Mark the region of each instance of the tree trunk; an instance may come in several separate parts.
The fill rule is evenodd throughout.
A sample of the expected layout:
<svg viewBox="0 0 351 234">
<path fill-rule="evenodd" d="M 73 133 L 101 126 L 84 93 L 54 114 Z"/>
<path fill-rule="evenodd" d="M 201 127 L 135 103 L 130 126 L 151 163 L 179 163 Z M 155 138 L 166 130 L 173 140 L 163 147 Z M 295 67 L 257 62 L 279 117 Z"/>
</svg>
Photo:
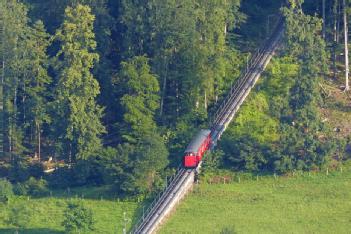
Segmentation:
<svg viewBox="0 0 351 234">
<path fill-rule="evenodd" d="M 16 69 L 14 72 L 15 86 L 14 85 L 13 96 L 13 111 L 12 116 L 9 115 L 9 127 L 11 131 L 11 134 L 9 134 L 10 142 L 10 153 L 16 151 L 16 137 L 14 136 L 16 131 L 17 110 L 17 98 L 18 92 L 17 94 L 18 83 L 19 71 L 17 66 Z M 18 40 L 19 40 L 18 36 L 16 36 L 15 41 L 15 49 L 14 47 L 15 54 L 14 59 L 15 57 L 15 61 L 18 61 L 18 53 L 17 55 L 18 47 Z M 10 118 L 12 118 L 12 122 L 10 119 Z"/>
<path fill-rule="evenodd" d="M 338 42 L 337 39 L 337 33 L 338 33 L 337 29 L 338 19 L 339 19 L 338 14 L 338 0 L 334 0 L 333 11 L 334 22 L 333 29 L 333 49 L 332 53 L 333 65 L 333 78 L 336 79 L 337 77 L 337 69 L 336 65 L 337 55 L 337 50 L 336 52 Z"/>
<path fill-rule="evenodd" d="M 8 125 L 11 125 L 11 126 L 8 126 L 8 130 L 9 128 L 8 133 L 8 152 L 10 152 L 11 159 L 10 157 L 11 161 L 12 159 L 12 153 L 11 155 L 12 151 L 12 136 L 11 138 L 12 132 L 12 128 L 10 117 L 9 116 L 8 123 L 11 123 Z"/>
<path fill-rule="evenodd" d="M 161 99 L 160 104 L 160 115 L 162 118 L 163 112 L 164 102 L 166 91 L 167 81 L 167 77 L 165 76 L 163 80 L 162 91 Z"/>
<path fill-rule="evenodd" d="M 338 44 L 340 40 L 340 36 L 339 34 L 340 30 L 340 26 L 341 18 L 340 20 L 341 16 L 341 5 L 339 1 L 338 3 L 338 11 L 337 18 L 338 16 L 337 25 L 337 35 L 336 33 L 337 38 L 337 42 Z"/>
<path fill-rule="evenodd" d="M 325 0 L 322 0 L 322 8 L 323 24 L 323 31 L 322 33 L 323 39 L 326 39 L 326 9 Z"/>
<path fill-rule="evenodd" d="M 166 59 L 166 55 L 163 62 L 164 77 L 162 87 L 162 91 L 160 105 L 160 117 L 164 116 L 163 115 L 164 107 L 164 101 L 166 93 L 167 83 L 168 68 L 168 64 Z"/>
<path fill-rule="evenodd" d="M 37 145 L 38 143 L 38 159 L 40 163 L 41 160 L 41 130 L 40 125 L 37 121 L 36 123 L 37 129 L 37 134 L 38 140 Z"/>
<path fill-rule="evenodd" d="M 206 112 L 208 107 L 207 100 L 207 93 L 205 89 L 204 98 L 204 105 Z"/>
<path fill-rule="evenodd" d="M 180 104 L 179 102 L 181 101 L 179 95 L 179 89 L 178 82 L 177 80 L 175 86 L 176 84 L 176 117 L 178 118 L 180 114 Z"/>
<path fill-rule="evenodd" d="M 12 151 L 16 151 L 17 149 L 16 145 L 17 143 L 16 134 L 15 136 L 16 129 L 17 111 L 17 100 L 18 94 L 17 89 L 18 85 L 16 81 L 16 84 L 14 92 L 13 111 L 13 120 L 11 124 L 12 132 L 12 137 L 11 135 L 12 141 Z"/>
<path fill-rule="evenodd" d="M 345 58 L 345 90 L 348 91 L 349 89 L 349 67 L 348 50 L 348 30 L 347 15 L 347 11 L 346 0 L 343 0 L 343 11 L 344 29 L 344 40 Z"/>
<path fill-rule="evenodd" d="M 69 146 L 69 166 L 71 169 L 72 163 L 72 143 L 70 143 Z"/>
</svg>

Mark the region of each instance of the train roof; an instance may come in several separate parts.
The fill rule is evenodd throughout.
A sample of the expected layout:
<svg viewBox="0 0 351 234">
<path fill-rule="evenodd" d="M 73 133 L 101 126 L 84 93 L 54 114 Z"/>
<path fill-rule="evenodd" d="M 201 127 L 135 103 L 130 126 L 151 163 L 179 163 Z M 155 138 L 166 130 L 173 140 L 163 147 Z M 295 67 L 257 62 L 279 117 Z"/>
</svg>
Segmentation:
<svg viewBox="0 0 351 234">
<path fill-rule="evenodd" d="M 212 131 L 205 129 L 207 130 L 200 130 L 187 147 L 185 151 L 185 153 L 198 152 L 198 150 L 204 141 L 208 136 L 211 132 Z"/>
</svg>

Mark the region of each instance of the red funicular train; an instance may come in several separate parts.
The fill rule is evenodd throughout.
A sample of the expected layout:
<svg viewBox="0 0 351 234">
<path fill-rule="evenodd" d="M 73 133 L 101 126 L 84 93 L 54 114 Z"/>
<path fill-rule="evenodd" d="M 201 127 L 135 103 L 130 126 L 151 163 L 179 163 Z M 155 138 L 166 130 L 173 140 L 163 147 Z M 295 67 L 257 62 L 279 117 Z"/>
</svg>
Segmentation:
<svg viewBox="0 0 351 234">
<path fill-rule="evenodd" d="M 209 130 L 201 130 L 192 140 L 188 146 L 185 151 L 184 162 L 184 167 L 189 168 L 196 168 L 201 161 L 204 154 L 210 147 L 211 143 L 211 131 Z"/>
</svg>

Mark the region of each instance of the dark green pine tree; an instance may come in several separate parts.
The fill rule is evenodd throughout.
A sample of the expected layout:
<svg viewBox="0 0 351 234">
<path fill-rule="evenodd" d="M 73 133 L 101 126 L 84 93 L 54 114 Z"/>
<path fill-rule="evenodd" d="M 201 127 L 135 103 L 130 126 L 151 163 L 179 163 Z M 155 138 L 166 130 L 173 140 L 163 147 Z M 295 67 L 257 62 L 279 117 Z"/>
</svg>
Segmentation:
<svg viewBox="0 0 351 234">
<path fill-rule="evenodd" d="M 121 45 L 122 56 L 122 60 L 126 60 L 135 56 L 140 56 L 146 54 L 150 56 L 152 49 L 149 45 L 151 38 L 152 28 L 152 24 L 151 20 L 154 9 L 152 8 L 155 6 L 153 1 L 143 0 L 130 1 L 128 0 L 121 0 L 119 4 L 119 12 L 118 19 L 122 25 L 120 33 L 123 33 Z"/>
<path fill-rule="evenodd" d="M 161 88 L 160 115 L 164 124 L 174 125 L 177 121 L 187 119 L 203 119 L 207 117 L 207 107 L 219 97 L 231 82 L 233 75 L 233 65 L 229 62 L 235 55 L 234 51 L 229 48 L 227 41 L 228 31 L 242 21 L 242 14 L 237 11 L 241 3 L 235 0 L 227 1 L 203 1 L 196 3 L 190 0 L 184 0 L 176 2 L 169 0 L 155 0 L 149 4 L 147 14 L 143 11 L 127 11 L 134 16 L 124 17 L 127 32 L 134 27 L 128 27 L 141 17 L 143 23 L 138 25 L 137 30 L 144 29 L 150 33 L 138 34 L 140 40 L 148 43 L 147 50 L 142 50 L 143 53 L 147 53 L 151 59 L 152 71 L 158 75 Z"/>
<path fill-rule="evenodd" d="M 41 158 L 42 132 L 42 127 L 44 123 L 50 123 L 50 117 L 48 111 L 48 98 L 49 100 L 48 86 L 52 80 L 47 73 L 48 63 L 48 57 L 46 53 L 47 49 L 50 44 L 50 36 L 46 32 L 44 25 L 42 21 L 37 21 L 29 32 L 27 42 L 28 54 L 26 59 L 27 69 L 26 78 L 24 82 L 23 95 L 25 96 L 22 109 L 24 128 L 29 131 L 26 131 L 34 134 L 28 134 L 27 138 L 35 153 L 38 157 L 40 161 Z"/>
<path fill-rule="evenodd" d="M 147 58 L 143 56 L 137 56 L 127 62 L 122 62 L 120 75 L 119 76 L 119 83 L 124 91 L 125 93 L 121 99 L 121 104 L 124 110 L 124 120 L 125 126 L 122 134 L 124 139 L 129 142 L 135 143 L 148 133 L 156 131 L 156 124 L 154 118 L 155 112 L 159 106 L 159 84 L 156 76 L 151 73 Z"/>
<path fill-rule="evenodd" d="M 0 68 L 2 91 L 2 100 L 3 110 L 2 114 L 3 120 L 3 135 L 4 151 L 9 153 L 9 154 L 13 160 L 15 155 L 21 155 L 24 150 L 23 143 L 23 132 L 20 125 L 20 110 L 19 105 L 21 98 L 19 92 L 19 87 L 23 82 L 25 70 L 25 62 L 24 60 L 26 56 L 25 51 L 27 51 L 26 44 L 26 35 L 29 29 L 27 24 L 28 20 L 27 15 L 27 10 L 25 6 L 17 1 L 13 0 L 0 0 L 0 14 L 1 52 L 0 56 L 1 60 L 1 68 Z"/>
<path fill-rule="evenodd" d="M 114 52 L 119 50 L 114 48 L 119 44 L 119 38 L 114 35 L 112 37 L 112 32 L 116 24 L 116 20 L 111 16 L 110 11 L 112 11 L 110 4 L 108 0 L 48 0 L 44 1 L 38 0 L 26 0 L 31 7 L 30 13 L 33 19 L 42 19 L 51 34 L 58 28 L 64 17 L 64 11 L 67 6 L 76 6 L 77 4 L 88 5 L 91 9 L 96 18 L 94 22 L 94 31 L 97 44 L 96 51 L 99 55 L 99 61 L 94 66 L 93 72 L 94 76 L 99 82 L 101 88 L 101 92 L 96 101 L 101 105 L 106 107 L 106 110 L 104 114 L 103 121 L 108 124 L 106 128 L 111 131 L 117 131 L 111 129 L 114 115 L 113 114 L 118 108 L 115 104 L 113 96 L 113 90 L 111 78 L 113 77 L 113 72 L 116 68 L 115 64 L 119 64 L 119 62 L 113 64 L 112 60 L 114 60 L 121 54 Z M 53 54 L 53 50 L 49 50 L 51 56 Z"/>
<path fill-rule="evenodd" d="M 196 29 L 196 19 L 195 2 L 188 0 L 183 0 L 178 2 L 158 0 L 154 2 L 153 13 L 151 18 L 152 32 L 152 39 L 150 42 L 152 50 L 152 60 L 153 70 L 159 77 L 161 88 L 160 115 L 164 124 L 173 126 L 188 113 L 193 107 L 194 102 L 190 100 L 189 94 L 197 88 L 194 87 L 196 75 L 196 54 L 195 46 L 197 38 Z"/>
<path fill-rule="evenodd" d="M 137 56 L 126 62 L 123 61 L 118 83 L 125 92 L 120 101 L 124 112 L 123 116 L 124 120 L 122 132 L 122 137 L 126 143 L 124 148 L 128 149 L 128 156 L 130 165 L 126 165 L 128 173 L 124 175 L 125 179 L 120 185 L 123 191 L 131 193 L 141 193 L 150 192 L 160 181 L 160 174 L 167 165 L 167 160 L 168 152 L 163 139 L 158 132 L 157 126 L 154 119 L 156 110 L 159 108 L 159 84 L 156 76 L 151 73 L 147 58 L 143 56 Z M 134 146 L 131 151 L 128 143 Z"/>
<path fill-rule="evenodd" d="M 98 54 L 94 52 L 96 45 L 95 36 L 93 32 L 93 26 L 95 17 L 91 13 L 90 7 L 78 4 L 76 7 L 68 7 L 65 12 L 64 22 L 56 34 L 56 39 L 61 43 L 61 48 L 56 56 L 57 60 L 56 70 L 58 79 L 55 96 L 55 100 L 53 104 L 56 111 L 55 122 L 55 126 L 56 134 L 61 144 L 60 146 L 64 154 L 68 156 L 70 162 L 74 159 L 86 159 L 95 154 L 101 147 L 101 141 L 99 137 L 105 130 L 100 120 L 102 116 L 103 109 L 97 104 L 95 100 L 100 91 L 99 85 L 97 81 L 93 76 L 91 71 L 95 64 L 99 58 Z"/>
</svg>

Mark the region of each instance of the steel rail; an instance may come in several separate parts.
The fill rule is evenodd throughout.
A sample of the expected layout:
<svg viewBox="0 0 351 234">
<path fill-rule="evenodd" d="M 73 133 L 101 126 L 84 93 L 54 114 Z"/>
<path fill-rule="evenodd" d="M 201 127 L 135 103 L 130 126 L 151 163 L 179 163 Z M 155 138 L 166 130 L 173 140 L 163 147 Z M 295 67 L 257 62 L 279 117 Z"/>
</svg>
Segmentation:
<svg viewBox="0 0 351 234">
<path fill-rule="evenodd" d="M 144 234 L 149 233 L 153 233 L 153 231 L 157 229 L 157 224 L 161 222 L 160 218 L 163 219 L 161 218 L 167 215 L 167 213 L 166 212 L 172 202 L 175 203 L 174 198 L 179 197 L 176 195 L 180 195 L 183 191 L 183 186 L 188 180 L 191 176 L 194 171 L 195 170 L 189 169 L 191 170 L 186 170 L 186 171 L 177 185 L 168 195 L 161 203 L 162 203 L 159 209 L 155 211 L 155 213 L 152 217 L 148 223 L 143 229 L 143 230 L 140 232 Z"/>
<path fill-rule="evenodd" d="M 215 134 L 214 145 L 231 121 L 239 108 L 248 95 L 272 57 L 274 52 L 277 47 L 282 36 L 283 30 L 283 26 L 282 22 L 276 27 L 278 28 L 274 31 L 274 35 L 270 39 L 270 44 L 265 45 L 263 52 L 256 56 L 252 64 L 255 64 L 244 75 L 231 90 L 229 95 L 227 97 L 213 120 L 212 129 Z"/>
<path fill-rule="evenodd" d="M 182 182 L 185 173 L 185 169 L 183 169 L 178 175 L 176 181 L 169 186 L 165 193 L 163 193 L 163 197 L 162 195 L 158 200 L 157 204 L 153 207 L 149 214 L 145 219 L 146 222 L 142 223 L 139 228 L 141 230 L 144 228 L 153 217 L 156 212 L 157 214 L 157 212 L 167 199 L 168 198 L 170 193 L 173 191 L 179 186 L 180 182 L 181 180 Z"/>
<path fill-rule="evenodd" d="M 144 225 L 143 223 L 147 222 L 150 217 L 153 213 L 155 209 L 157 209 L 159 205 L 158 204 L 172 189 L 173 187 L 177 185 L 177 183 L 181 177 L 184 173 L 185 169 L 183 168 L 179 168 L 173 178 L 169 180 L 169 184 L 165 187 L 163 191 L 162 191 L 154 198 L 153 202 L 149 205 L 148 209 L 144 212 L 143 213 L 142 219 L 136 224 L 135 224 L 133 229 L 129 232 L 132 233 L 137 233 L 139 232 L 135 232 L 139 229 Z M 146 212 L 146 216 L 144 215 Z"/>
<path fill-rule="evenodd" d="M 269 50 L 273 43 L 272 42 L 276 41 L 276 38 L 279 37 L 280 32 L 282 29 L 282 20 L 280 20 L 277 27 L 276 28 L 272 35 L 267 42 L 265 42 L 263 47 L 256 52 L 252 57 L 249 63 L 249 67 L 245 70 L 244 75 L 236 82 L 232 86 L 228 94 L 216 112 L 215 112 L 212 123 L 215 124 L 218 120 L 221 114 L 227 110 L 227 106 L 231 104 L 231 101 L 236 97 L 232 95 L 238 90 L 240 90 L 246 83 L 247 85 L 247 80 L 249 79 L 253 69 L 257 68 L 257 66 L 260 62 L 263 56 L 267 55 L 267 50 Z"/>
<path fill-rule="evenodd" d="M 223 111 L 225 106 L 228 102 L 228 98 L 230 98 L 235 90 L 241 85 L 244 83 L 250 73 L 250 72 L 257 64 L 260 60 L 260 59 L 265 53 L 268 47 L 272 44 L 271 42 L 276 35 L 279 31 L 282 25 L 282 19 L 280 19 L 278 25 L 272 35 L 263 45 L 260 49 L 256 51 L 256 52 L 251 58 L 248 64 L 249 64 L 246 68 L 244 72 L 241 72 L 245 75 L 243 77 L 239 78 L 239 80 L 233 84 L 232 85 L 230 90 L 226 97 L 220 106 L 217 110 L 214 115 L 215 117 L 218 116 L 219 112 Z"/>
</svg>

